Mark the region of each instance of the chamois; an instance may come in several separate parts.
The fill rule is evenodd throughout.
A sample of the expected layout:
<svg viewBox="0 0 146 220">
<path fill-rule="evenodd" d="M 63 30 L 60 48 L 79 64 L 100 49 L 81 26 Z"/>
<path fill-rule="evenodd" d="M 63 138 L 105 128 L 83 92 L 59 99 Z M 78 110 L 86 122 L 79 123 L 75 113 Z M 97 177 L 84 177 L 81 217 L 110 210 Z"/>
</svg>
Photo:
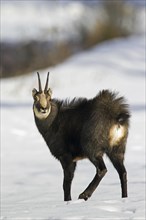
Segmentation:
<svg viewBox="0 0 146 220">
<path fill-rule="evenodd" d="M 93 99 L 79 98 L 75 98 L 71 101 L 64 100 L 52 99 L 52 93 L 50 88 L 48 88 L 49 77 L 49 73 L 48 73 L 44 91 L 42 89 L 41 82 L 39 73 L 37 73 L 38 77 L 39 90 L 33 89 L 32 94 L 34 100 L 33 109 L 36 126 L 43 137 L 51 152 L 60 162 L 62 166 L 64 174 L 63 186 L 64 194 L 64 201 L 68 201 L 71 200 L 71 184 L 73 179 L 77 161 L 86 158 L 88 158 L 96 168 L 96 173 L 94 178 L 85 190 L 79 195 L 79 199 L 87 200 L 95 190 L 107 171 L 105 164 L 103 160 L 103 155 L 106 154 L 119 174 L 121 185 L 122 197 L 127 197 L 127 173 L 123 163 L 128 133 L 130 112 L 128 104 L 126 104 L 124 97 L 119 97 L 118 93 L 107 90 L 102 90 Z"/>
</svg>

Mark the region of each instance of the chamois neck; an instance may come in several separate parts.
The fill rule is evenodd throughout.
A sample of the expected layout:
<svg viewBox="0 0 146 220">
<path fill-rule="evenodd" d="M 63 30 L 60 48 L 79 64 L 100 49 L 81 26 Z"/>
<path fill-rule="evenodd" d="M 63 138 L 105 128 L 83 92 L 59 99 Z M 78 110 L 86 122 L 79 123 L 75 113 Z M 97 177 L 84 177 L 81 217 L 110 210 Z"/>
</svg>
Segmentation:
<svg viewBox="0 0 146 220">
<path fill-rule="evenodd" d="M 58 113 L 58 109 L 57 105 L 53 100 L 51 103 L 51 111 L 47 118 L 43 119 L 40 119 L 35 116 L 35 115 L 34 113 L 35 119 L 35 121 L 39 131 L 42 133 L 47 132 L 53 123 Z"/>
</svg>

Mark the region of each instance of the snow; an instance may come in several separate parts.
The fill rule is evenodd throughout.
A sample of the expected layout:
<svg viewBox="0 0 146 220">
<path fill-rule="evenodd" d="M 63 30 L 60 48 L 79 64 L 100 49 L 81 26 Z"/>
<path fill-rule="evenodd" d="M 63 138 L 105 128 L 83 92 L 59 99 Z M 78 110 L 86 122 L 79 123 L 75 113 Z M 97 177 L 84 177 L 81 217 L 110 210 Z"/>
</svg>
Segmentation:
<svg viewBox="0 0 146 220">
<path fill-rule="evenodd" d="M 35 220 L 39 219 L 44 220 L 79 220 L 95 219 L 122 220 L 145 220 L 145 36 L 135 36 L 133 37 L 123 38 L 105 42 L 89 50 L 80 53 L 71 57 L 63 63 L 54 67 L 45 69 L 40 71 L 42 82 L 45 83 L 47 72 L 50 71 L 50 87 L 52 88 L 54 97 L 63 98 L 67 97 L 82 96 L 89 98 L 94 96 L 102 89 L 111 89 L 125 96 L 131 107 L 131 123 L 125 158 L 125 164 L 128 174 L 128 198 L 121 199 L 121 189 L 118 174 L 106 156 L 104 158 L 108 171 L 106 175 L 91 198 L 87 201 L 77 200 L 78 196 L 86 187 L 92 179 L 95 173 L 95 167 L 87 160 L 83 160 L 78 163 L 72 188 L 72 201 L 68 202 L 63 202 L 63 195 L 62 184 L 63 174 L 61 166 L 58 162 L 50 153 L 41 136 L 38 132 L 35 125 L 32 110 L 32 103 L 31 90 L 38 87 L 36 73 L 29 73 L 28 75 L 1 80 L 1 181 L 1 219 L 12 220 L 22 219 L 29 220 Z"/>
</svg>

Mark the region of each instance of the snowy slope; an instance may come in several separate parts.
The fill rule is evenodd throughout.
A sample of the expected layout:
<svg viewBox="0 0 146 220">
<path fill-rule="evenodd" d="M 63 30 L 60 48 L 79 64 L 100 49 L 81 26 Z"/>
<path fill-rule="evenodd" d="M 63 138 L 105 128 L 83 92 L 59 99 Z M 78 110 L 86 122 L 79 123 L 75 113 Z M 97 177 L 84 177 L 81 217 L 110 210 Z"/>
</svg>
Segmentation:
<svg viewBox="0 0 146 220">
<path fill-rule="evenodd" d="M 77 200 L 78 196 L 85 188 L 89 184 L 95 173 L 95 169 L 88 160 L 84 160 L 78 163 L 78 165 L 72 187 L 72 195 L 73 201 L 68 203 L 63 202 L 62 180 L 63 176 L 61 166 L 51 155 L 36 128 L 34 122 L 32 110 L 32 102 L 31 91 L 33 87 L 37 87 L 37 82 L 36 73 L 31 73 L 25 76 L 9 79 L 5 79 L 1 80 L 1 97 L 2 101 L 1 108 L 1 163 L 2 167 L 1 172 L 2 194 L 1 198 L 2 202 L 1 219 L 8 219 L 6 220 L 19 219 L 31 220 L 44 219 L 80 219 L 105 219 L 112 220 L 117 219 L 122 220 L 145 220 L 145 134 L 145 45 L 144 36 L 137 36 L 105 42 L 92 49 L 74 56 L 70 58 L 65 62 L 53 68 L 40 70 L 42 81 L 45 82 L 47 72 L 50 71 L 50 86 L 53 90 L 54 97 L 61 98 L 79 96 L 92 97 L 97 94 L 99 90 L 107 88 L 118 91 L 125 96 L 130 104 L 132 113 L 130 133 L 128 141 L 125 163 L 128 173 L 128 189 L 129 197 L 125 199 L 120 199 L 120 185 L 118 176 L 114 168 L 106 157 L 104 159 L 108 169 L 108 172 L 91 198 L 86 202 Z"/>
</svg>

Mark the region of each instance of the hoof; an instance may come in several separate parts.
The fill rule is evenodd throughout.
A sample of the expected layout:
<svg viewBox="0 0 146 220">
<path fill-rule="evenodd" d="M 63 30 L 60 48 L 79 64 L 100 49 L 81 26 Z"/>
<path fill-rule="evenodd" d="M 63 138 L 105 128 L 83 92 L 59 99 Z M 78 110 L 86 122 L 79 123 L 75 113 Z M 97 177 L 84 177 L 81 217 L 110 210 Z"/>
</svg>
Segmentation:
<svg viewBox="0 0 146 220">
<path fill-rule="evenodd" d="M 84 199 L 86 202 L 90 196 L 91 195 L 89 195 L 85 193 L 82 193 L 80 194 L 78 199 Z"/>
</svg>

